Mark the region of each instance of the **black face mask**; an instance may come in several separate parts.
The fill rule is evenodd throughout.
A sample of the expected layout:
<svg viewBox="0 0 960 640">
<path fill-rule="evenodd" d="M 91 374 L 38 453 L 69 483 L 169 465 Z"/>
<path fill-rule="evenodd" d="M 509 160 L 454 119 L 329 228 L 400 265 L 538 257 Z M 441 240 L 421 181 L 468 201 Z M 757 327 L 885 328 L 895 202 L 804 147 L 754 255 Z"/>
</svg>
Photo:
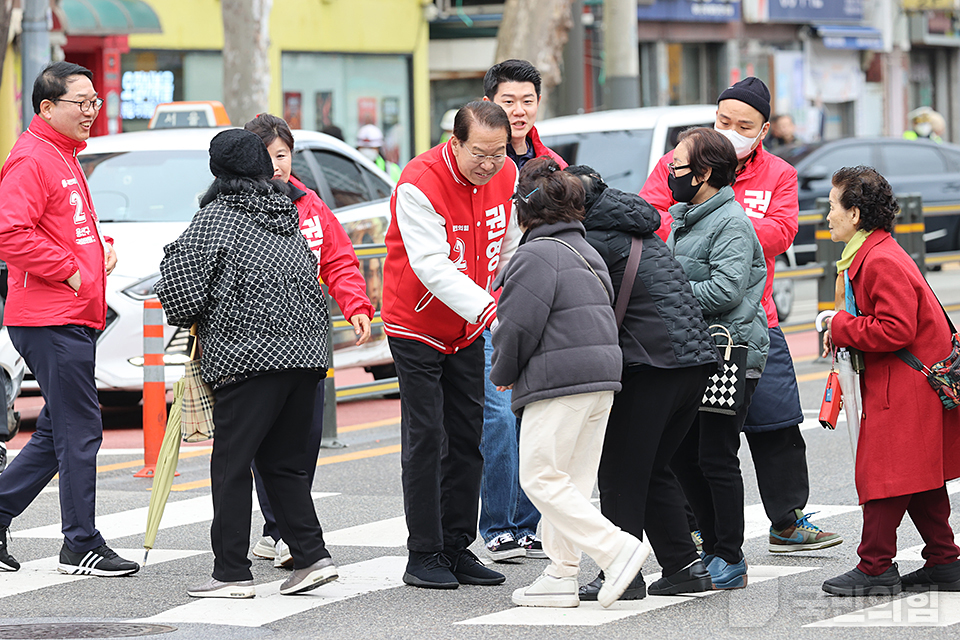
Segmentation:
<svg viewBox="0 0 960 640">
<path fill-rule="evenodd" d="M 674 199 L 678 202 L 688 203 L 697 195 L 703 183 L 693 184 L 694 175 L 692 171 L 684 176 L 678 178 L 668 174 L 668 185 Z"/>
</svg>

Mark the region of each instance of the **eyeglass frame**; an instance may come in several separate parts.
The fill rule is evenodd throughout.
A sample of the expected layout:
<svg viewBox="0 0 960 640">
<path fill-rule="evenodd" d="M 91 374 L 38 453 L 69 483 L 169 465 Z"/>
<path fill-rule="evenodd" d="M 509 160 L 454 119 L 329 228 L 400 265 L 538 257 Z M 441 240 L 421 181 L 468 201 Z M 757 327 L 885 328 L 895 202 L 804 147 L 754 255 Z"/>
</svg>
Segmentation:
<svg viewBox="0 0 960 640">
<path fill-rule="evenodd" d="M 57 98 L 52 102 L 65 102 L 77 104 L 82 114 L 92 108 L 94 112 L 98 111 L 102 108 L 104 101 L 101 97 L 97 97 L 93 99 L 81 101 L 76 101 L 63 98 Z M 87 109 L 84 108 L 84 104 L 89 105 Z"/>
<path fill-rule="evenodd" d="M 507 153 L 495 155 L 475 154 L 470 151 L 461 143 L 459 146 L 480 165 L 487 159 L 496 165 L 504 161 L 507 157 Z"/>
<path fill-rule="evenodd" d="M 691 163 L 684 165 L 676 165 L 673 161 L 667 164 L 668 174 L 676 178 L 676 169 L 687 169 L 692 167 Z"/>
</svg>

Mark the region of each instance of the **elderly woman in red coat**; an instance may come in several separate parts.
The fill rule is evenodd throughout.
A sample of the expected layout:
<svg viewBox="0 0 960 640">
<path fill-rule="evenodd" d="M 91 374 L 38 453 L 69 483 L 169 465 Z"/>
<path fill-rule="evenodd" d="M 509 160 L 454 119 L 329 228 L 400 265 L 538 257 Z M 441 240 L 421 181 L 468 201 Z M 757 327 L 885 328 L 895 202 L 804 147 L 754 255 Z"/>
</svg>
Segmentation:
<svg viewBox="0 0 960 640">
<path fill-rule="evenodd" d="M 960 591 L 960 554 L 949 522 L 950 504 L 944 481 L 960 476 L 960 410 L 947 411 L 921 374 L 907 366 L 894 352 L 905 347 L 928 366 L 945 358 L 951 351 L 951 333 L 944 311 L 911 257 L 899 245 L 890 234 L 899 207 L 888 182 L 871 167 L 842 168 L 833 175 L 828 220 L 832 241 L 847 243 L 837 269 L 844 279 L 848 311 L 839 311 L 828 323 L 823 346 L 853 347 L 863 352 L 865 365 L 861 375 L 863 410 L 856 457 L 856 486 L 863 509 L 863 531 L 858 553 L 860 561 L 855 569 L 824 582 L 823 589 L 829 593 L 846 596 L 897 594 L 902 590 Z M 901 577 L 893 560 L 896 553 L 896 529 L 907 512 L 924 540 L 924 567 Z"/>
</svg>

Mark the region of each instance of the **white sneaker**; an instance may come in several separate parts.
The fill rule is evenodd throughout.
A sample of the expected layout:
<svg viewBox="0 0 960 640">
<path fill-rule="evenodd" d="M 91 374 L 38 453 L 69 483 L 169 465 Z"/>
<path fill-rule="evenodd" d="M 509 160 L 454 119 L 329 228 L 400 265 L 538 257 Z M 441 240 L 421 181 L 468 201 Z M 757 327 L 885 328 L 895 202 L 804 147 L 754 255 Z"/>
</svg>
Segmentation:
<svg viewBox="0 0 960 640">
<path fill-rule="evenodd" d="M 255 557 L 266 559 L 274 559 L 276 556 L 276 543 L 272 537 L 268 536 L 263 536 L 258 541 L 253 548 L 252 552 Z"/>
<path fill-rule="evenodd" d="M 580 602 L 578 595 L 578 582 L 575 576 L 563 577 L 556 577 L 543 573 L 530 586 L 515 590 L 512 595 L 512 602 L 518 606 L 570 608 L 578 607 Z"/>
<path fill-rule="evenodd" d="M 339 578 L 338 570 L 330 557 L 320 560 L 307 568 L 294 570 L 291 574 L 282 584 L 279 591 L 281 595 L 290 595 L 309 591 Z"/>
<path fill-rule="evenodd" d="M 212 578 L 208 582 L 188 590 L 188 595 L 192 597 L 203 598 L 220 598 L 243 599 L 251 598 L 255 597 L 255 588 L 252 580 L 229 582 L 222 582 Z"/>
<path fill-rule="evenodd" d="M 609 607 L 618 600 L 636 576 L 651 551 L 649 543 L 645 540 L 641 541 L 631 535 L 612 563 L 604 569 L 605 579 L 597 597 L 598 602 L 605 608 Z"/>
<path fill-rule="evenodd" d="M 275 568 L 293 568 L 293 558 L 290 552 L 289 546 L 281 539 L 276 542 L 275 548 L 274 565 Z"/>
</svg>

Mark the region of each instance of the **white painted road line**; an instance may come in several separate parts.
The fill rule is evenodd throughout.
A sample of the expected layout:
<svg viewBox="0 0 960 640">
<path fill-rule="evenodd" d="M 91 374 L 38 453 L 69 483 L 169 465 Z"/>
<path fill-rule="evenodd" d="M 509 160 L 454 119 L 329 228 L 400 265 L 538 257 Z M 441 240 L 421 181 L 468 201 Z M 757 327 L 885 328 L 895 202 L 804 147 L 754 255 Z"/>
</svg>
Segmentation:
<svg viewBox="0 0 960 640">
<path fill-rule="evenodd" d="M 619 601 L 606 610 L 596 602 L 582 602 L 578 608 L 560 609 L 529 607 L 517 607 L 455 623 L 463 625 L 515 625 L 538 626 L 597 626 L 617 621 L 632 616 L 667 607 L 697 601 L 697 596 L 702 597 L 722 593 L 721 591 L 711 591 L 698 594 L 670 596 L 649 596 L 643 600 L 633 601 Z M 754 565 L 748 567 L 748 590 L 751 585 L 787 576 L 814 570 L 815 568 Z M 660 573 L 643 575 L 648 583 L 660 578 Z"/>
<path fill-rule="evenodd" d="M 822 627 L 945 627 L 960 623 L 960 592 L 945 593 L 930 592 L 928 593 L 915 593 L 870 607 L 829 619 L 804 625 L 805 628 Z"/>
<path fill-rule="evenodd" d="M 209 494 L 185 500 L 170 501 L 166 505 L 159 529 L 165 529 L 212 520 L 213 516 L 212 497 Z M 144 534 L 146 525 L 148 506 L 110 514 L 96 516 L 96 526 L 105 539 L 112 540 L 128 536 Z M 14 530 L 14 537 L 27 538 L 61 539 L 63 535 L 60 523 L 19 531 Z M 258 513 L 260 509 L 256 494 L 252 496 L 252 511 Z M 315 499 L 339 495 L 338 493 L 315 493 L 311 494 Z"/>
<path fill-rule="evenodd" d="M 404 515 L 357 526 L 341 529 L 324 534 L 324 540 L 327 545 L 340 546 L 385 547 L 405 547 L 408 535 Z"/>
<path fill-rule="evenodd" d="M 401 578 L 407 561 L 405 556 L 386 556 L 340 567 L 338 580 L 306 593 L 293 596 L 281 596 L 278 591 L 282 580 L 256 586 L 256 598 L 243 600 L 215 599 L 196 599 L 187 604 L 163 612 L 151 617 L 130 621 L 149 623 L 197 623 L 252 627 L 259 627 L 293 615 L 368 593 L 395 588 L 403 585 Z"/>
<path fill-rule="evenodd" d="M 53 556 L 23 563 L 20 570 L 15 573 L 3 573 L 0 579 L 0 598 L 8 597 L 52 586 L 76 582 L 94 577 L 92 576 L 77 576 L 62 574 L 57 571 L 59 556 Z M 150 566 L 161 563 L 208 553 L 210 551 L 155 549 L 150 554 Z M 114 549 L 121 557 L 136 559 L 142 557 L 143 549 Z"/>
</svg>

